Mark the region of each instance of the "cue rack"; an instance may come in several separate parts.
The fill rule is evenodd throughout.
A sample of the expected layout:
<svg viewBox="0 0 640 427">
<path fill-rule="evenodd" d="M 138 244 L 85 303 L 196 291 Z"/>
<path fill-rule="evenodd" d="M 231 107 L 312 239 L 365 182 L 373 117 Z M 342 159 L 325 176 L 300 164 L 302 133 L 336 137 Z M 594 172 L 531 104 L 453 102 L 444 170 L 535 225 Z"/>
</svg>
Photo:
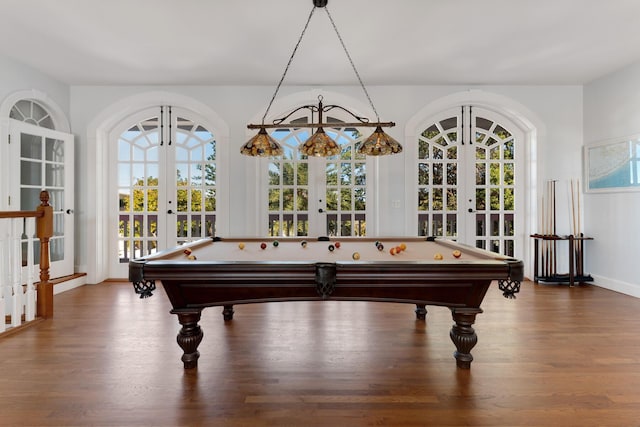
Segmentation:
<svg viewBox="0 0 640 427">
<path fill-rule="evenodd" d="M 585 236 L 582 230 L 580 203 L 580 181 L 570 179 L 570 190 L 571 204 L 570 208 L 571 220 L 570 224 L 571 234 L 567 235 L 557 235 L 556 194 L 557 180 L 550 180 L 546 182 L 540 202 L 539 226 L 542 232 L 530 235 L 534 240 L 534 282 L 568 284 L 572 286 L 593 281 L 592 277 L 584 272 L 584 242 L 593 238 Z M 569 254 L 569 273 L 558 273 L 558 266 L 557 257 L 559 242 L 567 241 Z"/>
</svg>

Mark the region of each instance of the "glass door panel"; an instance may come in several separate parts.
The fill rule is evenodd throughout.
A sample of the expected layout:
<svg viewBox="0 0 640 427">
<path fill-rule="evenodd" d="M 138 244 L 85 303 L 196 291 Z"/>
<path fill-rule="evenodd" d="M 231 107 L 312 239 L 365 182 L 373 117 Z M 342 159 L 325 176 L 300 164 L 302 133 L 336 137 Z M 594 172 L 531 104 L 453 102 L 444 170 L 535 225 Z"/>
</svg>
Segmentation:
<svg viewBox="0 0 640 427">
<path fill-rule="evenodd" d="M 117 134 L 117 158 L 111 171 L 112 176 L 114 200 L 117 200 L 117 249 L 117 255 L 110 267 L 110 277 L 126 277 L 128 260 L 151 254 L 168 247 L 216 234 L 218 183 L 217 146 L 212 132 L 182 111 L 168 107 L 148 109 L 138 114 L 136 122 L 128 124 L 125 129 Z"/>
<path fill-rule="evenodd" d="M 74 270 L 73 259 L 74 255 L 73 218 L 73 136 L 26 123 L 11 120 L 11 131 L 12 139 L 19 141 L 19 161 L 20 167 L 19 198 L 19 210 L 34 210 L 39 203 L 39 194 L 43 189 L 48 191 L 50 196 L 49 203 L 53 208 L 53 235 L 50 239 L 50 277 L 54 278 L 73 274 Z M 39 244 L 34 247 L 34 255 L 36 262 L 40 261 Z M 26 242 L 24 246 L 26 251 Z"/>
<path fill-rule="evenodd" d="M 516 196 L 517 174 L 522 172 L 517 165 L 517 137 L 510 131 L 505 119 L 489 111 L 466 106 L 443 112 L 434 118 L 419 135 L 415 174 L 417 181 L 417 233 L 421 235 L 445 237 L 478 247 L 513 256 L 516 249 L 516 230 L 523 226 L 523 218 L 516 215 L 516 204 L 521 203 Z"/>
<path fill-rule="evenodd" d="M 356 153 L 357 144 L 361 139 L 361 134 L 357 129 L 332 127 L 324 131 L 342 147 L 339 155 L 326 158 L 320 157 L 308 157 L 299 153 L 298 148 L 312 134 L 309 128 L 277 129 L 270 134 L 282 145 L 284 153 L 282 157 L 270 159 L 268 166 L 267 205 L 268 215 L 267 234 L 273 236 L 366 236 L 367 183 L 366 176 L 367 165 L 365 156 Z M 340 119 L 330 117 L 326 120 L 336 127 L 340 123 Z M 304 116 L 291 122 L 307 123 L 311 118 Z"/>
</svg>

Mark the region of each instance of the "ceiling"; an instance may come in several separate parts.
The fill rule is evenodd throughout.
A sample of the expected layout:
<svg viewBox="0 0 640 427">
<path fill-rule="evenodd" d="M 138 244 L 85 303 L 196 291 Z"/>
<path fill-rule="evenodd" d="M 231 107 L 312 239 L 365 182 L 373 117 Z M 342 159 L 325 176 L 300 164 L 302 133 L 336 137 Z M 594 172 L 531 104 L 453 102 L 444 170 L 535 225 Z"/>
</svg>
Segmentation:
<svg viewBox="0 0 640 427">
<path fill-rule="evenodd" d="M 583 84 L 640 59 L 640 37 L 638 32 L 639 0 L 328 0 L 328 8 L 365 85 L 475 84 L 548 85 Z M 277 85 L 313 4 L 311 0 L 3 0 L 0 4 L 0 53 L 42 71 L 60 81 L 71 85 Z M 315 13 L 286 77 L 284 85 L 357 85 L 358 81 L 324 10 L 320 7 Z"/>
</svg>

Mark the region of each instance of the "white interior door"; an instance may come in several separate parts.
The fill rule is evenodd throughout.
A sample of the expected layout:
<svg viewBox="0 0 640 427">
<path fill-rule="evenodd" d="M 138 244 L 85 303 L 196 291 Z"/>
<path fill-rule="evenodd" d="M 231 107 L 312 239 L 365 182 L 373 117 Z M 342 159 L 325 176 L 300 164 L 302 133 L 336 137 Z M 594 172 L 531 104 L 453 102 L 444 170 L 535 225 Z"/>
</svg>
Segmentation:
<svg viewBox="0 0 640 427">
<path fill-rule="evenodd" d="M 73 274 L 74 270 L 74 154 L 73 135 L 72 135 L 10 119 L 10 143 L 11 158 L 17 160 L 9 166 L 15 169 L 8 175 L 14 177 L 11 186 L 11 206 L 21 210 L 34 210 L 39 203 L 39 192 L 44 189 L 50 193 L 49 203 L 54 207 L 54 234 L 50 241 L 50 277 L 55 278 Z M 39 262 L 39 243 L 35 249 L 36 262 Z"/>
</svg>

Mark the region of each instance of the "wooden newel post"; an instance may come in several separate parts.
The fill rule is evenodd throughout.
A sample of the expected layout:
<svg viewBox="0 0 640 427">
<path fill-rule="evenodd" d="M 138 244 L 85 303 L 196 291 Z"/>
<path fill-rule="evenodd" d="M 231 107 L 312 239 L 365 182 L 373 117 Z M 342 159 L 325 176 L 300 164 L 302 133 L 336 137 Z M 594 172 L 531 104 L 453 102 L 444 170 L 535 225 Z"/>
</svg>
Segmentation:
<svg viewBox="0 0 640 427">
<path fill-rule="evenodd" d="M 53 207 L 49 205 L 49 193 L 44 190 L 40 192 L 40 199 L 41 203 L 36 209 L 37 212 L 43 212 L 42 216 L 36 217 L 36 234 L 40 242 L 40 280 L 37 287 L 37 316 L 45 318 L 53 317 L 53 284 L 49 282 L 49 270 L 50 266 L 49 249 L 49 241 L 53 234 Z"/>
</svg>

